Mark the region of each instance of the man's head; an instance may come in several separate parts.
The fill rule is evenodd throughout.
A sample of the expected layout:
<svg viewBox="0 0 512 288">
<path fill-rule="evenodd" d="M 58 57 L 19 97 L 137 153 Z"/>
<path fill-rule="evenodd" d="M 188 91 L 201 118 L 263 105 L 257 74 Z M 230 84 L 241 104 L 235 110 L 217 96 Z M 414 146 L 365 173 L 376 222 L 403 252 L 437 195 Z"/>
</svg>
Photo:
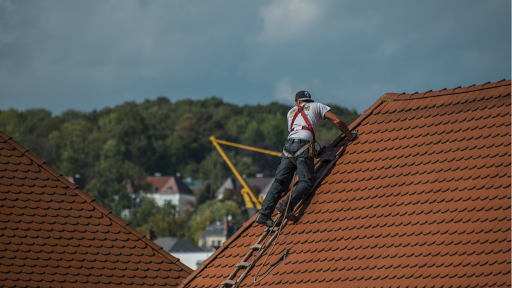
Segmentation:
<svg viewBox="0 0 512 288">
<path fill-rule="evenodd" d="M 311 98 L 311 94 L 307 91 L 300 91 L 296 93 L 295 98 L 295 104 L 298 106 L 302 103 L 314 102 Z"/>
</svg>

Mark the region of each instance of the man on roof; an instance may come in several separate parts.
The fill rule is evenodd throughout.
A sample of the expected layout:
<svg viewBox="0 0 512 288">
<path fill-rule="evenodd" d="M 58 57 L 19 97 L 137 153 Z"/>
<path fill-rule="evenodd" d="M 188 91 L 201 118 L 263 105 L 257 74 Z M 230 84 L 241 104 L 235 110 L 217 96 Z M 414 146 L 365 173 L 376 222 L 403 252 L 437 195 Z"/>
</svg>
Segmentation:
<svg viewBox="0 0 512 288">
<path fill-rule="evenodd" d="M 274 223 L 271 217 L 273 210 L 277 209 L 280 213 L 291 212 L 296 205 L 311 189 L 314 183 L 314 158 L 315 150 L 314 146 L 317 127 L 320 120 L 326 119 L 330 121 L 334 124 L 351 140 L 355 139 L 346 124 L 330 111 L 330 107 L 313 101 L 309 92 L 305 91 L 299 91 L 295 96 L 295 106 L 287 113 L 288 127 L 289 134 L 286 141 L 280 163 L 277 169 L 275 179 L 264 200 L 258 216 L 255 221 L 260 224 L 272 227 Z M 294 174 L 297 169 L 298 175 L 298 184 L 292 193 L 290 203 L 288 203 L 289 196 L 276 207 L 277 202 L 290 185 Z M 289 213 L 284 217 L 289 217 Z"/>
</svg>

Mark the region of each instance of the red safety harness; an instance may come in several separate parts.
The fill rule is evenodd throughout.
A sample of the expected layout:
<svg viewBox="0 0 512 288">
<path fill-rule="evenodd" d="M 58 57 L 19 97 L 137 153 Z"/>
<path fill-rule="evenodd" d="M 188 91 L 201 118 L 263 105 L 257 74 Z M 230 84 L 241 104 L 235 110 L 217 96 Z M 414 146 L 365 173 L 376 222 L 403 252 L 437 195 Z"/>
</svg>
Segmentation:
<svg viewBox="0 0 512 288">
<path fill-rule="evenodd" d="M 303 110 L 306 104 L 303 105 L 298 107 L 298 109 L 295 113 L 292 120 L 290 128 L 291 128 L 291 132 L 292 132 L 297 129 L 292 128 L 296 119 L 299 114 L 300 113 L 305 121 L 307 125 L 308 126 L 303 126 L 299 129 L 306 130 L 307 130 L 311 132 L 313 136 L 313 143 L 315 143 L 316 142 L 315 133 L 313 128 L 307 116 L 304 112 Z"/>
</svg>

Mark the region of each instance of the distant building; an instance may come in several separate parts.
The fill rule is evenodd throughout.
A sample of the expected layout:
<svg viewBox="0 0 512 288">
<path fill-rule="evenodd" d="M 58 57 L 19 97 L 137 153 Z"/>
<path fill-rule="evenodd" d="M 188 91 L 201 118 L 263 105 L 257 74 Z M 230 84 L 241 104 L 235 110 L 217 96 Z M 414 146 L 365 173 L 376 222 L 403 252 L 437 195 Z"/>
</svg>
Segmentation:
<svg viewBox="0 0 512 288">
<path fill-rule="evenodd" d="M 192 179 L 191 177 L 186 177 L 188 178 L 182 179 L 182 180 L 185 185 L 186 185 L 193 191 L 194 195 L 197 195 L 197 193 L 202 186 L 202 182 L 201 181 L 196 179 Z"/>
<path fill-rule="evenodd" d="M 166 201 L 170 201 L 177 206 L 179 212 L 180 211 L 191 207 L 191 204 L 195 202 L 195 197 L 193 192 L 179 177 L 175 176 L 152 176 L 145 179 L 145 181 L 152 184 L 152 187 L 147 191 L 139 191 L 139 193 L 153 198 L 158 205 L 163 205 Z"/>
<path fill-rule="evenodd" d="M 213 254 L 213 250 L 206 251 L 180 238 L 174 237 L 156 238 L 154 231 L 147 231 L 147 238 L 152 240 L 156 244 L 160 246 L 167 252 L 178 258 L 183 263 L 189 267 L 193 269 L 197 269 L 201 265 L 203 261 Z"/>
<path fill-rule="evenodd" d="M 248 177 L 244 179 L 256 197 L 261 197 L 265 198 L 266 195 L 271 185 L 274 180 L 274 177 Z M 234 190 L 240 192 L 243 187 L 241 183 L 235 178 L 230 177 L 226 179 L 226 180 L 220 188 L 216 191 L 215 195 L 217 199 L 221 199 L 226 191 L 230 190 Z"/>
<path fill-rule="evenodd" d="M 196 246 L 180 238 L 176 237 L 167 237 L 165 238 L 159 238 L 153 239 L 153 242 L 163 247 L 164 250 L 172 254 L 172 253 L 195 252 L 203 252 L 205 251 Z"/>
<path fill-rule="evenodd" d="M 230 238 L 238 229 L 238 227 L 233 226 L 230 220 L 228 220 L 228 217 L 224 217 L 223 221 L 217 221 L 212 224 L 206 228 L 202 235 L 198 239 L 198 244 L 200 248 L 210 251 L 213 251 L 217 249 L 221 246 L 223 242 Z"/>
</svg>

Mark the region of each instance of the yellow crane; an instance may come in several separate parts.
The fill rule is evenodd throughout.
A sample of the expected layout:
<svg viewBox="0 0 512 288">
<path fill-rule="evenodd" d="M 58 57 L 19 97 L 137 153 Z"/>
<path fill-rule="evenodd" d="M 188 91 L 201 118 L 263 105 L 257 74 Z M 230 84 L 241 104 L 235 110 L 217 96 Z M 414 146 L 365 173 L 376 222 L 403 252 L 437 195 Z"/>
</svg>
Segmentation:
<svg viewBox="0 0 512 288">
<path fill-rule="evenodd" d="M 256 197 L 243 178 L 230 160 L 227 156 L 222 149 L 219 144 L 222 144 L 245 149 L 280 157 L 281 157 L 281 153 L 279 152 L 272 151 L 239 144 L 222 140 L 217 139 L 211 135 L 210 140 L 233 172 L 242 185 L 241 193 L 244 200 L 246 206 L 251 216 L 255 214 L 257 210 L 261 209 L 261 205 L 263 201 L 262 197 L 258 198 Z"/>
</svg>

